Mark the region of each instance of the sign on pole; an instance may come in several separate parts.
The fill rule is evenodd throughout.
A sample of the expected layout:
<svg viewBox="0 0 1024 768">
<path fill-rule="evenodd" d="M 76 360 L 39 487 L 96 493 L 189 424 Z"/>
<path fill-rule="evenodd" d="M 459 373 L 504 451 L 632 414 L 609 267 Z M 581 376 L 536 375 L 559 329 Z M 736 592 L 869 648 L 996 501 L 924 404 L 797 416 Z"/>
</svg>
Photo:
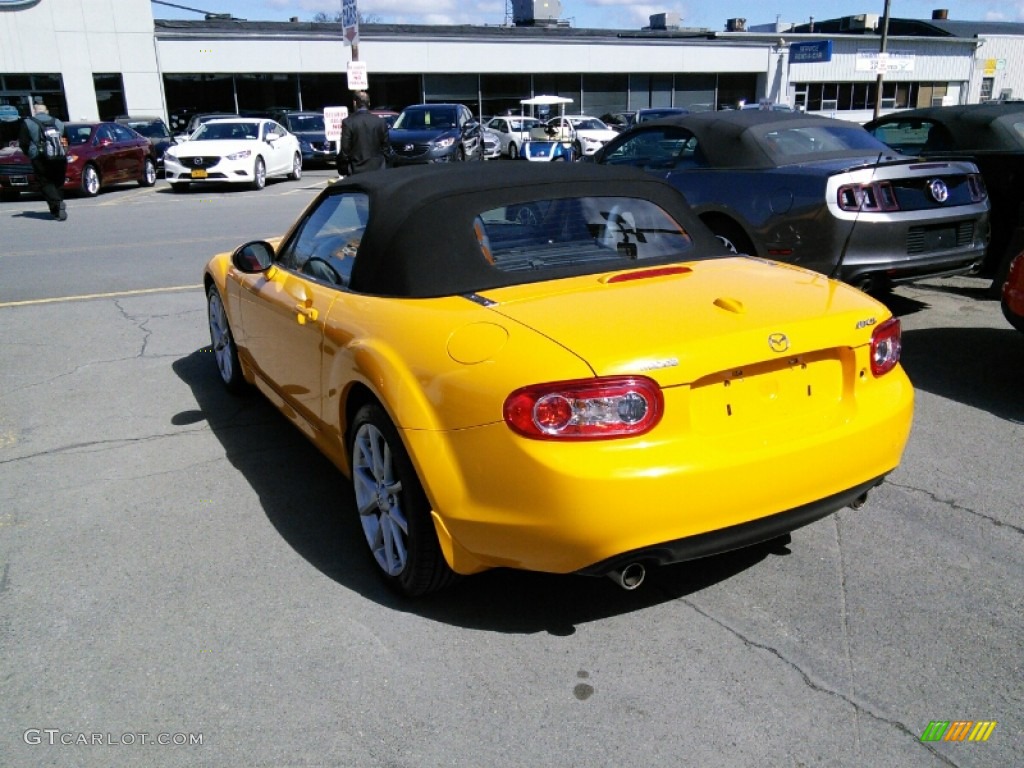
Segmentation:
<svg viewBox="0 0 1024 768">
<path fill-rule="evenodd" d="M 347 83 L 349 91 L 368 90 L 368 74 L 366 62 L 358 61 L 350 61 L 347 65 Z"/>
<path fill-rule="evenodd" d="M 356 0 L 342 0 L 342 16 L 344 44 L 350 46 L 357 46 L 359 41 L 358 20 L 358 16 Z"/>
<path fill-rule="evenodd" d="M 340 107 L 324 107 L 325 129 L 325 133 L 327 140 L 337 143 L 340 139 L 342 130 L 341 125 L 343 121 L 348 115 L 348 111 L 347 107 L 342 106 Z"/>
</svg>

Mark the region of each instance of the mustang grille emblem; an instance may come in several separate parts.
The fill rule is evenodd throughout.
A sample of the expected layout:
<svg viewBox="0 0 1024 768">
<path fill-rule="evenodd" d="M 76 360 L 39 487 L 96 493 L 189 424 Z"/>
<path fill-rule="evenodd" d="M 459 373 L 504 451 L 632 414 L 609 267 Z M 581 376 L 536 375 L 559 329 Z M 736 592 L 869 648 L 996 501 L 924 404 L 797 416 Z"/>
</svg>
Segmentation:
<svg viewBox="0 0 1024 768">
<path fill-rule="evenodd" d="M 933 179 L 928 182 L 928 190 L 933 199 L 939 203 L 943 203 L 949 198 L 949 191 L 945 182 L 941 179 Z"/>
<path fill-rule="evenodd" d="M 790 345 L 788 337 L 783 333 L 771 333 L 768 338 L 768 342 L 771 349 L 775 352 L 779 353 L 787 351 Z"/>
</svg>

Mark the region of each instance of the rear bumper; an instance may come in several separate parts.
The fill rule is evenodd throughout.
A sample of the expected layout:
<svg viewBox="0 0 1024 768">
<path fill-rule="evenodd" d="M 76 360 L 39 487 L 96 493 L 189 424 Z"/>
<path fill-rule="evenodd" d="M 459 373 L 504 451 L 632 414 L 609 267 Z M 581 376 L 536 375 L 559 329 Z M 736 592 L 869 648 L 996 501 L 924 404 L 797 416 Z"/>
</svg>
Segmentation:
<svg viewBox="0 0 1024 768">
<path fill-rule="evenodd" d="M 864 221 L 854 224 L 844 258 L 836 276 L 848 283 L 854 284 L 869 281 L 897 284 L 921 279 L 970 273 L 984 261 L 989 240 L 989 216 L 987 211 L 973 215 L 953 217 L 938 221 L 875 223 Z"/>
<path fill-rule="evenodd" d="M 638 439 L 565 444 L 516 438 L 504 423 L 448 432 L 406 430 L 403 434 L 434 511 L 437 531 L 450 566 L 464 575 L 497 566 L 556 573 L 599 572 L 639 557 L 664 563 L 698 557 L 781 535 L 850 504 L 898 466 L 912 424 L 913 388 L 900 368 L 875 381 L 861 376 L 850 383 L 842 404 L 794 424 L 786 421 L 757 425 L 736 434 L 704 429 L 682 391 L 671 393 L 660 428 Z"/>
<path fill-rule="evenodd" d="M 582 575 L 602 576 L 621 570 L 630 564 L 638 562 L 650 565 L 668 565 L 720 554 L 765 542 L 794 531 L 842 509 L 860 503 L 871 489 L 885 481 L 882 476 L 825 498 L 777 514 L 718 530 L 627 552 L 594 564 L 578 571 Z"/>
</svg>

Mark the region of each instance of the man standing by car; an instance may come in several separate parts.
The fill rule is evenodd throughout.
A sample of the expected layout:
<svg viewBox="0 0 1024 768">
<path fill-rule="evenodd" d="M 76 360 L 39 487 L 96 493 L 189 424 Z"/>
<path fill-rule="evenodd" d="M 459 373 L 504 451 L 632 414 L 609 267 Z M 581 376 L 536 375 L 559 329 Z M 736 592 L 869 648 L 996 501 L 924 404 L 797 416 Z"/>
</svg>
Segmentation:
<svg viewBox="0 0 1024 768">
<path fill-rule="evenodd" d="M 35 177 L 53 217 L 64 222 L 67 218 L 66 208 L 63 198 L 63 189 L 67 166 L 67 157 L 63 145 L 63 123 L 45 111 L 36 111 L 33 115 L 23 120 L 19 135 L 19 145 L 23 153 L 30 159 Z M 50 143 L 51 149 L 48 153 L 45 148 L 48 132 L 52 137 L 55 130 L 58 144 Z"/>
<path fill-rule="evenodd" d="M 366 92 L 360 91 L 354 94 L 355 112 L 343 121 L 337 163 L 338 174 L 342 176 L 382 169 L 386 167 L 386 156 L 389 150 L 388 139 L 388 127 L 384 120 L 369 111 L 369 97 Z"/>
</svg>

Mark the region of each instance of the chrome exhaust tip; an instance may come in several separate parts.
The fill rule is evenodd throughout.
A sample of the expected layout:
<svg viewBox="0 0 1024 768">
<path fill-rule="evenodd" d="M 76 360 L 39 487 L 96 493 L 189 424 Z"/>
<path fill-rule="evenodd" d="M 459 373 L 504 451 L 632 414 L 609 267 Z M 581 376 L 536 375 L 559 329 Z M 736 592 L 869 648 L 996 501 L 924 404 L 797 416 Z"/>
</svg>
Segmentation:
<svg viewBox="0 0 1024 768">
<path fill-rule="evenodd" d="M 620 569 L 609 571 L 608 575 L 614 582 L 624 589 L 628 591 L 634 590 L 641 586 L 646 577 L 646 568 L 640 563 L 632 563 Z"/>
</svg>

